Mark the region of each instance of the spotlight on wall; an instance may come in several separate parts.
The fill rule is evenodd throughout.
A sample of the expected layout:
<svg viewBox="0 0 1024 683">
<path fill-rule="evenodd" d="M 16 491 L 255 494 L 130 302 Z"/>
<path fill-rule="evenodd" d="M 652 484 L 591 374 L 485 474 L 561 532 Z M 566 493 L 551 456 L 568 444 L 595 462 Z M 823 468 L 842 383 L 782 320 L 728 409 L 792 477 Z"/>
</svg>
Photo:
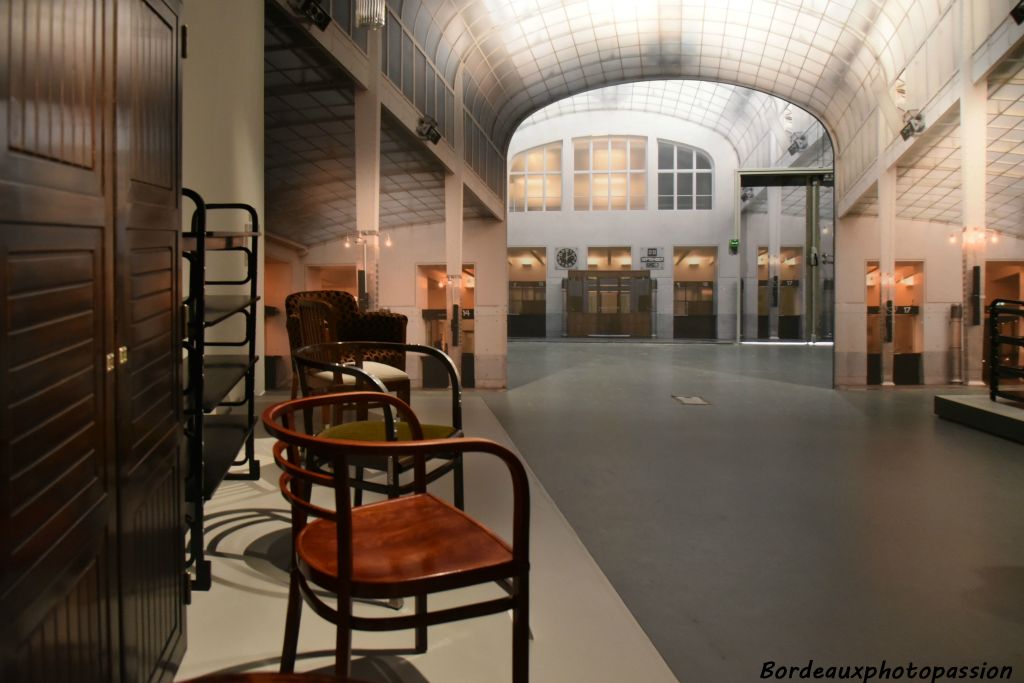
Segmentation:
<svg viewBox="0 0 1024 683">
<path fill-rule="evenodd" d="M 1024 0 L 1020 0 L 1010 11 L 1010 15 L 1016 23 L 1016 24 L 1021 25 L 1024 21 Z"/>
<path fill-rule="evenodd" d="M 440 140 L 442 135 L 438 127 L 437 121 L 431 117 L 425 116 L 419 120 L 416 131 L 421 138 L 427 140 L 436 145 Z"/>
<path fill-rule="evenodd" d="M 387 247 L 391 247 L 392 245 L 392 241 L 389 233 L 385 233 L 384 236 L 384 246 Z"/>
<path fill-rule="evenodd" d="M 298 5 L 298 10 L 320 30 L 323 31 L 329 26 L 332 20 L 331 15 L 321 6 L 317 0 L 302 0 Z"/>
<path fill-rule="evenodd" d="M 795 155 L 799 152 L 807 149 L 808 145 L 806 135 L 802 133 L 795 134 L 791 132 L 791 142 L 788 148 L 788 153 L 791 155 Z"/>
<path fill-rule="evenodd" d="M 908 114 L 904 127 L 900 131 L 902 139 L 906 140 L 921 133 L 925 130 L 925 124 L 921 113 Z"/>
</svg>

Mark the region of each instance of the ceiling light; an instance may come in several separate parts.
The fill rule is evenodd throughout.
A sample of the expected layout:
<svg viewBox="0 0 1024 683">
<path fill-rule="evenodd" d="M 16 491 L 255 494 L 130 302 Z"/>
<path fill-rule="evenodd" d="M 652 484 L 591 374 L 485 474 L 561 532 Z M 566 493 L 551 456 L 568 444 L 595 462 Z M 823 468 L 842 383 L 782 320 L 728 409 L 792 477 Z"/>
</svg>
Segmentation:
<svg viewBox="0 0 1024 683">
<path fill-rule="evenodd" d="M 332 20 L 331 15 L 315 0 L 303 0 L 298 8 L 301 13 L 316 26 L 319 30 L 324 31 L 330 24 Z"/>
<path fill-rule="evenodd" d="M 355 14 L 357 27 L 372 30 L 382 29 L 385 25 L 386 12 L 385 7 L 385 0 L 356 0 L 356 9 Z"/>
</svg>

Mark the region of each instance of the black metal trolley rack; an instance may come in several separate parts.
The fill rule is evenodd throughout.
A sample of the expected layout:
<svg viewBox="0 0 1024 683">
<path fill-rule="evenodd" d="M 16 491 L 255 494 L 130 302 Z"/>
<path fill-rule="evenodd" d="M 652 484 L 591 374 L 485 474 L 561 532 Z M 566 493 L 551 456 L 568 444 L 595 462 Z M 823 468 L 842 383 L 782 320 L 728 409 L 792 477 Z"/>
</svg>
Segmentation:
<svg viewBox="0 0 1024 683">
<path fill-rule="evenodd" d="M 997 299 L 988 306 L 989 320 L 989 357 L 990 361 L 989 376 L 990 397 L 994 402 L 997 397 L 1017 401 L 1024 401 L 1024 392 L 1000 389 L 1000 378 L 1024 378 L 1024 368 L 1020 361 L 1020 349 L 1024 347 L 1024 336 L 1019 335 L 1015 336 L 1003 334 L 1000 328 L 1005 323 L 1015 320 L 1024 321 L 1024 301 Z M 1004 360 L 1000 354 L 1000 345 L 1010 346 L 1011 352 L 1008 357 L 1013 360 Z"/>
<path fill-rule="evenodd" d="M 240 203 L 207 203 L 193 190 L 183 188 L 183 194 L 195 204 L 189 231 L 182 234 L 182 254 L 189 264 L 189 290 L 184 302 L 185 326 L 184 348 L 187 354 L 184 395 L 185 433 L 187 448 L 186 502 L 187 506 L 187 570 L 192 574 L 191 589 L 208 591 L 211 586 L 211 562 L 205 557 L 204 506 L 223 479 L 258 480 L 261 470 L 254 451 L 255 403 L 256 319 L 259 218 L 254 206 Z M 207 255 L 212 251 L 241 253 L 247 263 L 244 277 L 234 280 L 206 279 Z M 250 231 L 207 231 L 207 214 L 212 211 L 245 211 L 252 225 Z M 245 331 L 241 340 L 211 341 L 206 339 L 208 329 L 238 315 L 244 316 Z M 233 347 L 240 352 L 235 354 L 207 354 L 208 347 Z M 217 288 L 228 287 L 243 294 L 207 293 L 210 286 Z M 233 390 L 243 382 L 242 398 L 231 398 Z M 238 457 L 244 445 L 245 454 Z"/>
</svg>

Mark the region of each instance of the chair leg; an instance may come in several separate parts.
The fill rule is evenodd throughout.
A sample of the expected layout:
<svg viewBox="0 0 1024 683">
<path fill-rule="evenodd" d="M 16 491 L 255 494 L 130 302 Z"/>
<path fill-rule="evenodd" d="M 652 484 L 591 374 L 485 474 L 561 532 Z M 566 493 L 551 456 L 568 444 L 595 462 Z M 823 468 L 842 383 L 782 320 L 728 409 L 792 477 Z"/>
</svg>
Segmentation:
<svg viewBox="0 0 1024 683">
<path fill-rule="evenodd" d="M 295 573 L 298 570 L 293 570 L 291 575 L 286 613 L 286 619 L 285 634 L 280 667 L 280 673 L 293 673 L 297 652 L 298 635 L 303 601 L 300 593 L 299 580 Z"/>
<path fill-rule="evenodd" d="M 420 653 L 425 653 L 428 647 L 427 634 L 427 625 L 419 625 L 415 627 L 415 652 Z M 419 617 L 426 615 L 427 609 L 427 595 L 415 595 L 415 614 Z"/>
<path fill-rule="evenodd" d="M 338 618 L 336 634 L 336 652 L 335 675 L 340 678 L 347 678 L 350 673 L 351 657 L 351 639 L 352 633 L 351 620 L 352 605 L 350 599 L 345 606 L 339 599 L 338 610 Z"/>
<path fill-rule="evenodd" d="M 355 481 L 360 483 L 354 487 L 354 506 L 361 506 L 363 503 L 363 488 L 362 484 L 364 481 L 364 468 L 361 466 L 355 466 Z"/>
<path fill-rule="evenodd" d="M 455 507 L 460 510 L 465 510 L 464 497 L 464 484 L 463 461 L 463 456 L 460 454 L 455 456 L 456 460 L 453 472 L 454 500 Z"/>
<path fill-rule="evenodd" d="M 516 606 L 513 611 L 513 673 L 512 677 L 513 683 L 528 683 L 529 675 L 529 642 L 530 638 L 529 619 L 529 601 L 528 576 L 524 575 L 514 580 L 516 595 Z"/>
</svg>

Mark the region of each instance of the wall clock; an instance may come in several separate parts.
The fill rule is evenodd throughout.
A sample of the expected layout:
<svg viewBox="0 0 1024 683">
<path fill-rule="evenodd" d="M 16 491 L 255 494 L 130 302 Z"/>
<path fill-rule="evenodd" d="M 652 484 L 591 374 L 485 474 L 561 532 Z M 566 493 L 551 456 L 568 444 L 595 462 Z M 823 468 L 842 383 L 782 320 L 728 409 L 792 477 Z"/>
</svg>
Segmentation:
<svg viewBox="0 0 1024 683">
<path fill-rule="evenodd" d="M 566 247 L 558 250 L 556 254 L 556 262 L 559 268 L 566 269 L 570 269 L 574 268 L 577 262 L 577 255 L 575 249 Z"/>
</svg>

